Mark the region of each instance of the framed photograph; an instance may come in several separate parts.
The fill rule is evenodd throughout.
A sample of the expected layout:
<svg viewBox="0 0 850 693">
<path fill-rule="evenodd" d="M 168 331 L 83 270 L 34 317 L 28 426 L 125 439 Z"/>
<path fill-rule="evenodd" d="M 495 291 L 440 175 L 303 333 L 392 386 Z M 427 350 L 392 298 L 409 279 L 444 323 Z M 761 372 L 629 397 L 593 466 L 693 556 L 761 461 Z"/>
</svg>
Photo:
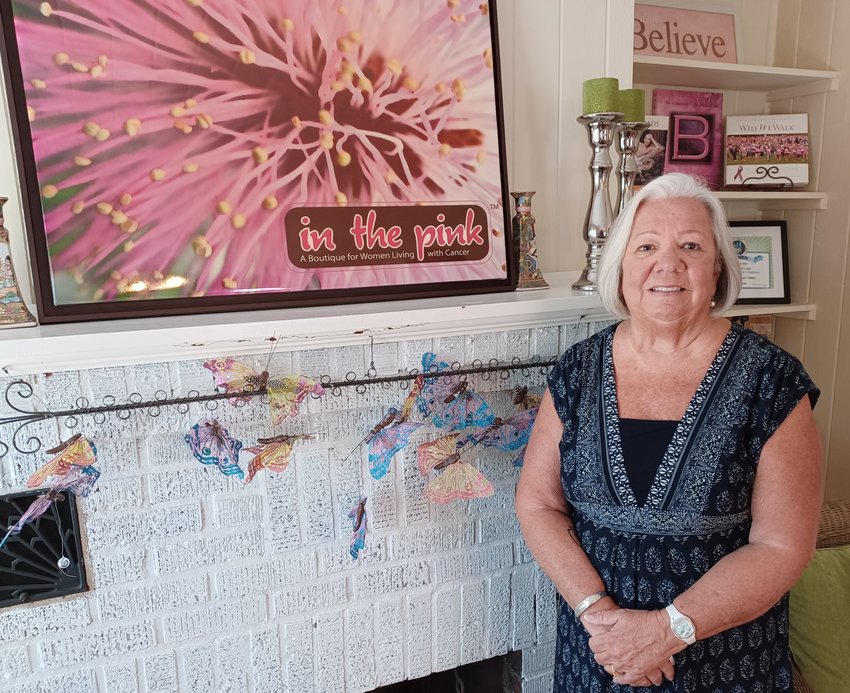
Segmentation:
<svg viewBox="0 0 850 693">
<path fill-rule="evenodd" d="M 737 304 L 785 304 L 790 302 L 787 236 L 786 221 L 732 221 L 729 226 L 742 271 L 742 289 Z"/>
<path fill-rule="evenodd" d="M 43 323 L 346 303 L 513 290 L 518 280 L 510 230 L 495 2 L 474 1 L 416 3 L 369 0 L 350 6 L 325 0 L 103 0 L 95 13 L 87 0 L 16 0 L 0 3 L 3 58 L 10 98 L 40 318 Z"/>
</svg>

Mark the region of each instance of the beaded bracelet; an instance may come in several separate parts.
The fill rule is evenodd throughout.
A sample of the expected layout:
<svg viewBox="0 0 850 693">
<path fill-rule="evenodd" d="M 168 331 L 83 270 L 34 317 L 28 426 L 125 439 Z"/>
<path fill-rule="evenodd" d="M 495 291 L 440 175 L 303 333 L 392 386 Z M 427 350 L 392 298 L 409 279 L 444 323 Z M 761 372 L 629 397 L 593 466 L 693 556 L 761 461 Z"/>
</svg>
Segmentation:
<svg viewBox="0 0 850 693">
<path fill-rule="evenodd" d="M 606 591 L 598 591 L 588 596 L 578 603 L 574 609 L 574 613 L 577 619 L 592 605 L 604 597 L 608 596 Z"/>
</svg>

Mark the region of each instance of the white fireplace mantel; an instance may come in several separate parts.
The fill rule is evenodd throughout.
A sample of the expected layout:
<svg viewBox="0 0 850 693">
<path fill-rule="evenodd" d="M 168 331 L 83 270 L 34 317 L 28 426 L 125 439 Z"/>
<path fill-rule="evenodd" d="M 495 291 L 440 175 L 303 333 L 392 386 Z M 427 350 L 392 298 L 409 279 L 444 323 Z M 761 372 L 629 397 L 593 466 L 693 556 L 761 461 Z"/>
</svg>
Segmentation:
<svg viewBox="0 0 850 693">
<path fill-rule="evenodd" d="M 268 348 L 268 338 L 276 337 L 280 348 L 298 350 L 356 344 L 374 339 L 381 342 L 542 327 L 609 317 L 597 295 L 571 291 L 578 272 L 548 273 L 549 289 L 304 308 L 74 323 L 0 330 L 0 368 L 7 376 L 205 358 L 222 355 L 255 352 Z M 730 315 L 774 312 L 813 320 L 814 306 L 793 304 L 781 306 L 739 306 Z"/>
</svg>

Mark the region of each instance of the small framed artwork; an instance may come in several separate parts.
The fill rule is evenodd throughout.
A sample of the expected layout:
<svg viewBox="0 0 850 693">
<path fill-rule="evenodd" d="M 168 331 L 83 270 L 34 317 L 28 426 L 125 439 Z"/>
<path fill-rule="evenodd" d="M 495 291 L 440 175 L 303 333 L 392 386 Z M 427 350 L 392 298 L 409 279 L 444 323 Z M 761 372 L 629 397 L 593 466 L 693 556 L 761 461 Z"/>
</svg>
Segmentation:
<svg viewBox="0 0 850 693">
<path fill-rule="evenodd" d="M 351 5 L 323 0 L 102 0 L 94 13 L 90 0 L 15 0 L 0 3 L 3 57 L 11 105 L 40 318 L 43 323 L 319 305 L 514 290 L 517 278 L 508 201 L 495 0 L 415 3 L 366 0 Z"/>
<path fill-rule="evenodd" d="M 785 304 L 790 302 L 787 236 L 787 226 L 784 220 L 778 221 L 730 221 L 730 230 L 741 267 L 742 277 L 742 288 L 737 304 Z"/>
</svg>

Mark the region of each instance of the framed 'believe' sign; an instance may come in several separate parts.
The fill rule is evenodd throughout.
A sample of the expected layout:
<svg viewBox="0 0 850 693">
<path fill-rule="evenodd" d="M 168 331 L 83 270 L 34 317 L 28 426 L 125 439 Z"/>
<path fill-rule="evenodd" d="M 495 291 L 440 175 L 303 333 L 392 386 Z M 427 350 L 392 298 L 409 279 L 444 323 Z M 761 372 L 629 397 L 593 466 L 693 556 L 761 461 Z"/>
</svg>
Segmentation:
<svg viewBox="0 0 850 693">
<path fill-rule="evenodd" d="M 405 0 L 365 0 L 349 6 L 337 0 L 101 0 L 94 12 L 89 0 L 16 0 L 0 3 L 6 71 L 12 105 L 41 321 L 50 322 L 280 307 L 510 290 L 516 282 L 509 227 L 494 1 L 412 2 Z"/>
</svg>

